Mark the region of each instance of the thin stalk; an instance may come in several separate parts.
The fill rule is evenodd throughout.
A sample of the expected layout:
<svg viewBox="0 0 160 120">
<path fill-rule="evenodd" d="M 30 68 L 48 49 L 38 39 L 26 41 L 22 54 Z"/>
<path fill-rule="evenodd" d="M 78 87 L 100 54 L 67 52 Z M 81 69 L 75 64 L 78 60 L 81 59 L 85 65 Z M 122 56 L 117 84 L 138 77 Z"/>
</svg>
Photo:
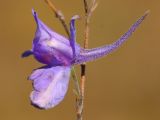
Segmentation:
<svg viewBox="0 0 160 120">
<path fill-rule="evenodd" d="M 86 63 L 82 63 L 84 64 L 81 64 L 81 78 L 80 83 L 81 81 L 80 87 L 81 95 L 79 99 L 77 101 L 76 99 L 77 107 L 77 120 L 82 120 L 83 118 L 84 101 L 85 89 L 86 73 Z M 85 16 L 85 24 L 84 39 L 84 49 L 87 49 L 88 48 L 89 36 L 89 29 L 90 31 L 89 25 L 91 16 L 93 12 L 96 8 L 98 4 L 97 5 L 96 0 L 92 0 L 91 6 L 89 8 L 87 1 L 88 0 L 83 0 L 84 4 Z"/>
<path fill-rule="evenodd" d="M 80 98 L 76 101 L 77 105 L 77 120 L 82 120 L 83 118 L 84 101 L 85 89 L 86 73 L 86 63 L 83 63 L 81 66 L 81 81 L 80 79 L 81 83 L 80 86 L 81 94 Z M 84 48 L 86 49 L 88 48 L 89 32 L 89 21 L 88 10 L 89 12 L 88 8 L 88 4 L 86 0 L 83 0 L 84 4 L 85 16 L 85 25 L 84 40 Z"/>
<path fill-rule="evenodd" d="M 79 83 L 75 70 L 73 66 L 71 72 L 74 83 L 75 89 L 74 91 L 77 97 L 78 98 L 79 98 L 81 93 L 80 90 Z"/>
<path fill-rule="evenodd" d="M 45 1 L 47 4 L 52 10 L 57 18 L 59 19 L 63 26 L 69 38 L 70 38 L 70 33 L 66 23 L 65 20 L 64 16 L 61 11 L 57 9 L 53 3 L 49 0 L 45 0 Z"/>
</svg>

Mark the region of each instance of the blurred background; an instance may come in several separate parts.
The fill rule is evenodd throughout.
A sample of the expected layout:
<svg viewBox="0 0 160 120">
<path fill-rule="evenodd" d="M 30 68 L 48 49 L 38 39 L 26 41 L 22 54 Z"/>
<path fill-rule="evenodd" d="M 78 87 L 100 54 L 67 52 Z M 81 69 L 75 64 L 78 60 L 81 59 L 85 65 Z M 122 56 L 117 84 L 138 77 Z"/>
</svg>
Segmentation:
<svg viewBox="0 0 160 120">
<path fill-rule="evenodd" d="M 110 43 L 118 39 L 121 35 L 125 33 L 128 29 L 146 10 L 150 9 L 151 13 L 136 31 L 128 41 L 115 52 L 102 59 L 87 64 L 87 74 L 84 115 L 84 120 L 156 120 L 160 119 L 160 40 L 160 0 L 98 0 L 99 5 L 92 17 L 90 27 L 90 36 L 89 47 L 91 48 Z M 31 13 L 31 9 L 34 8 L 38 13 L 40 18 L 49 26 L 59 33 L 66 36 L 65 32 L 59 21 L 55 18 L 53 13 L 48 7 L 43 0 L 8 0 L 0 2 L 0 77 L 0 119 L 3 120 L 76 120 L 75 109 L 75 97 L 73 93 L 73 81 L 71 80 L 68 92 L 63 102 L 54 108 L 49 110 L 38 110 L 30 105 L 29 95 L 32 89 L 31 81 L 26 80 L 32 70 L 41 66 L 32 56 L 22 60 L 20 56 L 23 51 L 31 48 L 32 40 L 33 39 L 36 27 L 34 20 Z M 83 46 L 84 26 L 84 17 L 83 0 L 53 0 L 54 4 L 64 13 L 67 23 L 73 15 L 78 14 L 83 18 L 76 23 L 77 30 L 77 41 Z M 78 73 L 80 68 L 78 65 L 76 68 Z"/>
</svg>

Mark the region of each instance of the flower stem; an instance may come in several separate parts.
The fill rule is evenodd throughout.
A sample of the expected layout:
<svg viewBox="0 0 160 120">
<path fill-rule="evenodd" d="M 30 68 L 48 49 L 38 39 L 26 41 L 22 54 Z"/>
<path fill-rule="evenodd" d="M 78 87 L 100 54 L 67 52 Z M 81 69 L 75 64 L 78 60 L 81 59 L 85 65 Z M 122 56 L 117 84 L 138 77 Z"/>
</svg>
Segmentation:
<svg viewBox="0 0 160 120">
<path fill-rule="evenodd" d="M 74 83 L 75 88 L 74 91 L 78 99 L 79 97 L 80 99 L 80 94 L 81 94 L 80 90 L 79 83 L 76 73 L 74 67 L 72 67 L 71 72 Z"/>
<path fill-rule="evenodd" d="M 83 63 L 81 66 L 81 83 L 80 87 L 81 95 L 79 99 L 77 101 L 76 99 L 77 107 L 77 120 L 82 120 L 83 118 L 84 101 L 85 89 L 86 73 L 86 63 Z M 86 0 L 83 0 L 84 4 L 85 16 L 85 25 L 84 40 L 84 47 L 85 49 L 88 48 L 89 32 L 89 27 L 88 12 L 88 4 Z"/>
<path fill-rule="evenodd" d="M 83 119 L 83 115 L 84 101 L 85 89 L 86 73 L 86 63 L 83 63 L 81 66 L 81 82 L 80 87 L 81 95 L 79 99 L 77 101 L 76 99 L 77 107 L 77 120 L 81 120 Z M 84 49 L 87 49 L 88 48 L 89 36 L 89 25 L 91 16 L 94 10 L 96 9 L 97 5 L 96 0 L 92 0 L 92 2 L 90 8 L 89 7 L 87 1 L 88 0 L 83 0 L 84 4 L 85 16 L 85 25 L 84 40 Z"/>
</svg>

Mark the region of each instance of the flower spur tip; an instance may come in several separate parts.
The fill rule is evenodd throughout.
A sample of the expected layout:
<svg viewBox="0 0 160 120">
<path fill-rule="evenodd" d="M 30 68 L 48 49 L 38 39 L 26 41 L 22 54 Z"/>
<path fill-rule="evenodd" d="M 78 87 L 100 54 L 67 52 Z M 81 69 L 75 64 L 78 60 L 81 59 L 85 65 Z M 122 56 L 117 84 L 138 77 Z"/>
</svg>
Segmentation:
<svg viewBox="0 0 160 120">
<path fill-rule="evenodd" d="M 149 9 L 145 12 L 145 16 L 146 15 L 150 14 L 151 10 Z"/>
</svg>

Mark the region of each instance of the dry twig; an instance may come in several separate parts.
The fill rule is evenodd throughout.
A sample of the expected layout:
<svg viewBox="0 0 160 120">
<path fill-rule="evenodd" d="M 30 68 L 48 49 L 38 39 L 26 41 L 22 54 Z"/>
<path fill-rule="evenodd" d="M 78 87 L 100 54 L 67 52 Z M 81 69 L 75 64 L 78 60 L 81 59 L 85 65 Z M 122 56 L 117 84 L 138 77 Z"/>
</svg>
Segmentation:
<svg viewBox="0 0 160 120">
<path fill-rule="evenodd" d="M 83 119 L 83 115 L 84 101 L 85 86 L 86 76 L 86 63 L 83 63 L 81 66 L 81 86 L 80 84 L 81 95 L 79 99 L 77 101 L 76 99 L 77 107 L 77 120 L 81 120 Z M 85 16 L 85 25 L 84 40 L 84 48 L 86 49 L 88 48 L 89 34 L 89 24 L 91 16 L 94 10 L 96 9 L 97 5 L 96 0 L 93 0 L 91 4 L 91 6 L 89 9 L 88 4 L 86 0 L 82 1 L 84 2 Z"/>
<path fill-rule="evenodd" d="M 70 37 L 70 33 L 66 23 L 65 20 L 64 16 L 60 10 L 58 10 L 50 0 L 45 0 L 45 1 L 55 14 L 58 19 L 59 19 L 63 26 L 68 36 L 69 37 Z"/>
</svg>

